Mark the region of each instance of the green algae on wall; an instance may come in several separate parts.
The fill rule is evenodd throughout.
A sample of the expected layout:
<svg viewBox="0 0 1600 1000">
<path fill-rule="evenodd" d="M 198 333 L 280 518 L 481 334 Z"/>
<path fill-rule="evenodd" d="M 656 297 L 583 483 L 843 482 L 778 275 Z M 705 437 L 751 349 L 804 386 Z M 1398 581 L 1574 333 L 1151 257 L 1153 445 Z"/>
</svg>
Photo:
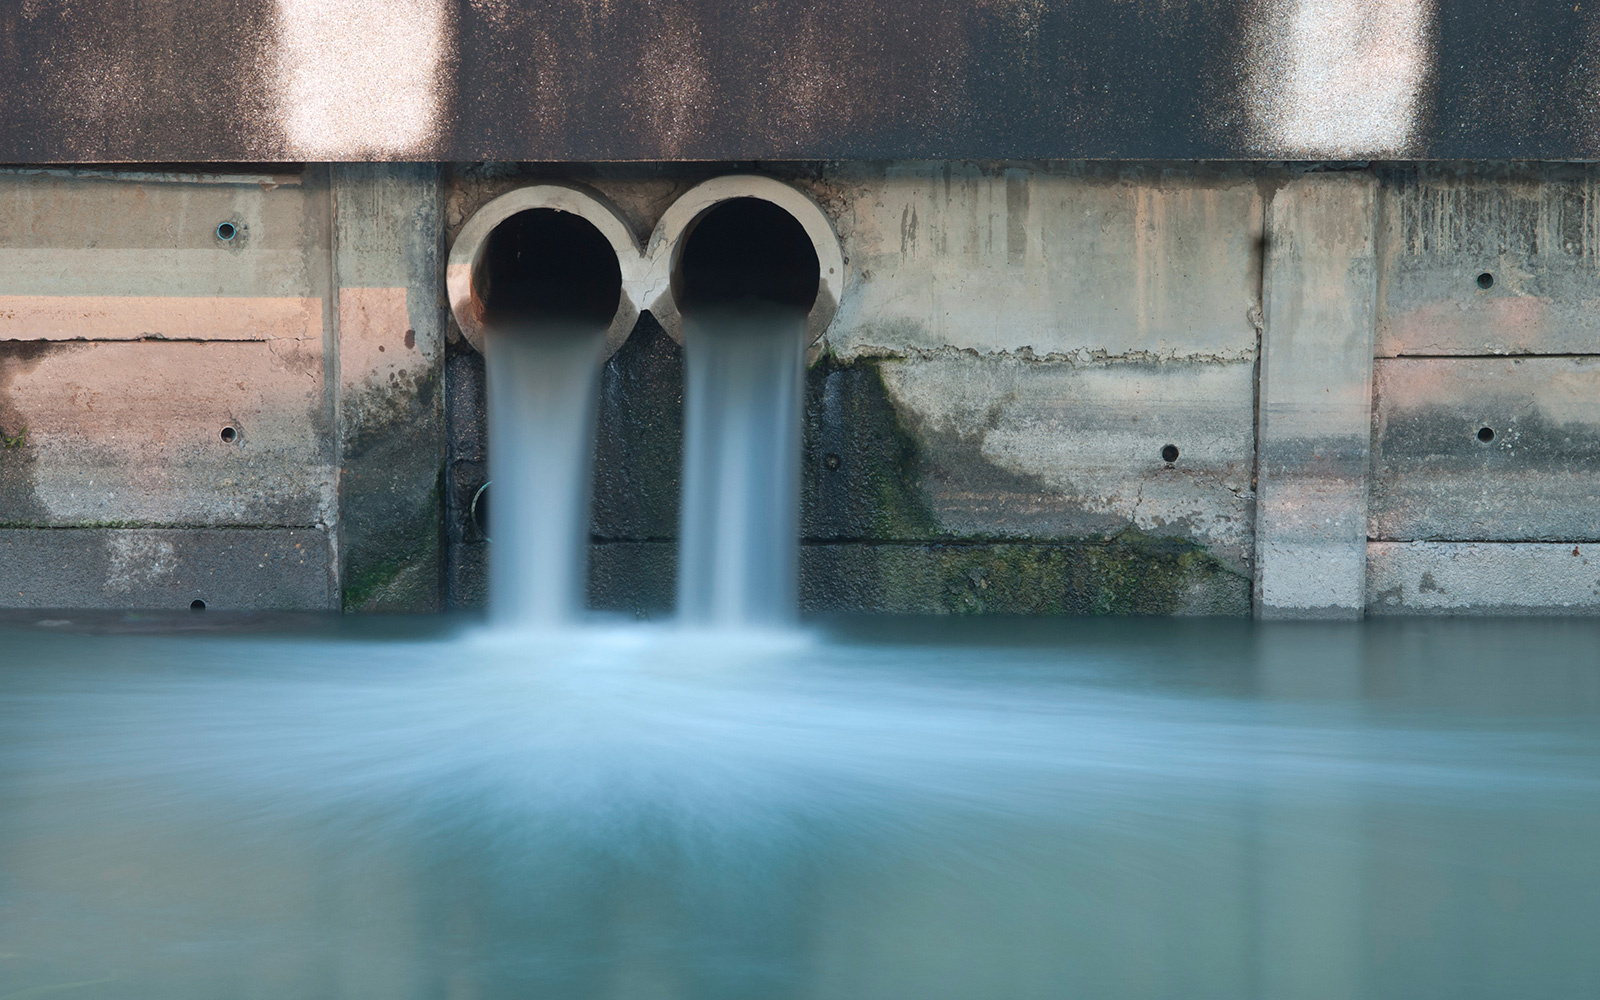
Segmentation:
<svg viewBox="0 0 1600 1000">
<path fill-rule="evenodd" d="M 1138 536 L 1104 542 L 807 545 L 802 552 L 802 605 L 805 610 L 927 614 L 1145 615 L 1250 614 L 1250 580 L 1230 570 L 1192 542 Z"/>
<path fill-rule="evenodd" d="M 340 500 L 343 536 L 342 608 L 347 611 L 400 612 L 433 611 L 441 607 L 440 566 L 443 472 L 442 441 L 438 439 L 438 376 L 431 372 L 365 391 L 350 409 L 361 416 L 346 441 Z"/>
<path fill-rule="evenodd" d="M 882 359 L 858 358 L 846 364 L 826 356 L 809 374 L 803 504 L 802 606 L 807 610 L 955 614 L 1250 614 L 1250 580 L 1193 540 L 1177 536 L 1154 536 L 1125 523 L 1104 535 L 952 532 L 941 523 L 928 497 L 931 482 L 957 474 L 968 482 L 996 484 L 1001 491 L 1045 492 L 1048 487 L 988 464 L 971 444 L 907 425 L 888 394 L 881 372 Z"/>
</svg>

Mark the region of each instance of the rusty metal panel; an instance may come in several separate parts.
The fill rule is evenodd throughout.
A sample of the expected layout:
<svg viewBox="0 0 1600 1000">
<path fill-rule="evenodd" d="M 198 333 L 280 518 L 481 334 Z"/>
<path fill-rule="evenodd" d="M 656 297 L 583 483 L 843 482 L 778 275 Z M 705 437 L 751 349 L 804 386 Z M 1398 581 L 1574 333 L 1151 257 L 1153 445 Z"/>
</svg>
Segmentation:
<svg viewBox="0 0 1600 1000">
<path fill-rule="evenodd" d="M 91 4 L 16 0 L 0 6 L 0 162 L 354 159 L 591 161 L 876 158 L 1574 158 L 1597 153 L 1595 40 L 1600 9 L 1563 1 L 1506 6 L 1493 0 L 1082 0 L 1070 3 L 869 0 L 865 3 L 746 0 L 105 0 Z"/>
<path fill-rule="evenodd" d="M 1589 541 L 1600 539 L 1600 357 L 1554 358 L 1394 359 L 1376 361 L 1369 536 L 1376 541 Z"/>
</svg>

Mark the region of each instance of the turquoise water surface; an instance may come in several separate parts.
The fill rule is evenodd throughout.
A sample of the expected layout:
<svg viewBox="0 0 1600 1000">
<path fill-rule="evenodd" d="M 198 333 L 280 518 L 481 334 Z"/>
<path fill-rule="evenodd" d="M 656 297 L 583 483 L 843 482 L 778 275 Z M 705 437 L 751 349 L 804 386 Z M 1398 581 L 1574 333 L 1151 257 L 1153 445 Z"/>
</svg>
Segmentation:
<svg viewBox="0 0 1600 1000">
<path fill-rule="evenodd" d="M 1600 997 L 1600 621 L 1414 621 L 1340 625 L 1191 621 L 841 620 L 784 632 L 731 634 L 632 624 L 510 635 L 464 621 L 190 616 L 14 617 L 0 625 L 0 999 L 431 998 L 1089 998 Z"/>
</svg>

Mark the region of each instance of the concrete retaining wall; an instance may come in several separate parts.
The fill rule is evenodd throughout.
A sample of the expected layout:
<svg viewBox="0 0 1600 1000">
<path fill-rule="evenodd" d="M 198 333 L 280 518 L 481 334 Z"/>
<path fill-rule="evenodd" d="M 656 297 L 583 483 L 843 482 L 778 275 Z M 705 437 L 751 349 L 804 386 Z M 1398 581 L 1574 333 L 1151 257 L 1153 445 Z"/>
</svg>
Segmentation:
<svg viewBox="0 0 1600 1000">
<path fill-rule="evenodd" d="M 226 608 L 440 607 L 437 487 L 443 456 L 441 373 L 444 318 L 437 286 L 437 168 L 341 166 L 271 174 L 209 174 L 19 170 L 0 173 L 0 564 L 0 605 L 30 607 L 186 607 L 195 601 Z"/>
<path fill-rule="evenodd" d="M 1268 165 L 939 163 L 813 165 L 772 171 L 812 195 L 832 218 L 847 259 L 848 282 L 807 384 L 801 601 L 812 610 L 947 612 L 1249 614 L 1278 617 L 1600 610 L 1600 571 L 1586 568 L 1600 525 L 1600 321 L 1595 320 L 1600 203 L 1587 168 L 1423 167 L 1326 171 Z M 554 168 L 351 164 L 249 176 L 10 171 L 0 177 L 0 605 L 22 606 L 228 606 L 416 610 L 482 604 L 489 546 L 466 515 L 485 473 L 481 358 L 460 339 L 443 300 L 442 252 L 475 209 L 502 192 L 538 179 L 580 180 L 611 201 L 642 242 L 671 203 L 716 166 Z M 681 349 L 648 314 L 605 367 L 597 457 L 592 602 L 649 615 L 670 608 L 680 485 Z"/>
</svg>

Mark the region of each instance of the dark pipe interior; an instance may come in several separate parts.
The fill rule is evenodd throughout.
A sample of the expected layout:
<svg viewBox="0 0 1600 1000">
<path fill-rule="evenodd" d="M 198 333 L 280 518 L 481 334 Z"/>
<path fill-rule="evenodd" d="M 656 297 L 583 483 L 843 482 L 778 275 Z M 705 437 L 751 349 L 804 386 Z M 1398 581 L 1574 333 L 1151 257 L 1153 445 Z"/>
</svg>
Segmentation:
<svg viewBox="0 0 1600 1000">
<path fill-rule="evenodd" d="M 756 198 L 738 198 L 719 203 L 704 213 L 685 235 L 677 269 L 679 309 L 686 314 L 703 307 L 730 303 L 752 298 L 809 311 L 815 301 L 820 284 L 820 267 L 813 243 L 801 224 L 790 213 L 770 202 Z"/>
<path fill-rule="evenodd" d="M 615 249 L 591 222 L 573 213 L 541 208 L 523 211 L 506 219 L 491 232 L 474 276 L 474 289 L 484 308 L 486 325 L 497 326 L 583 325 L 602 328 L 611 324 L 621 297 L 621 272 Z"/>
</svg>

